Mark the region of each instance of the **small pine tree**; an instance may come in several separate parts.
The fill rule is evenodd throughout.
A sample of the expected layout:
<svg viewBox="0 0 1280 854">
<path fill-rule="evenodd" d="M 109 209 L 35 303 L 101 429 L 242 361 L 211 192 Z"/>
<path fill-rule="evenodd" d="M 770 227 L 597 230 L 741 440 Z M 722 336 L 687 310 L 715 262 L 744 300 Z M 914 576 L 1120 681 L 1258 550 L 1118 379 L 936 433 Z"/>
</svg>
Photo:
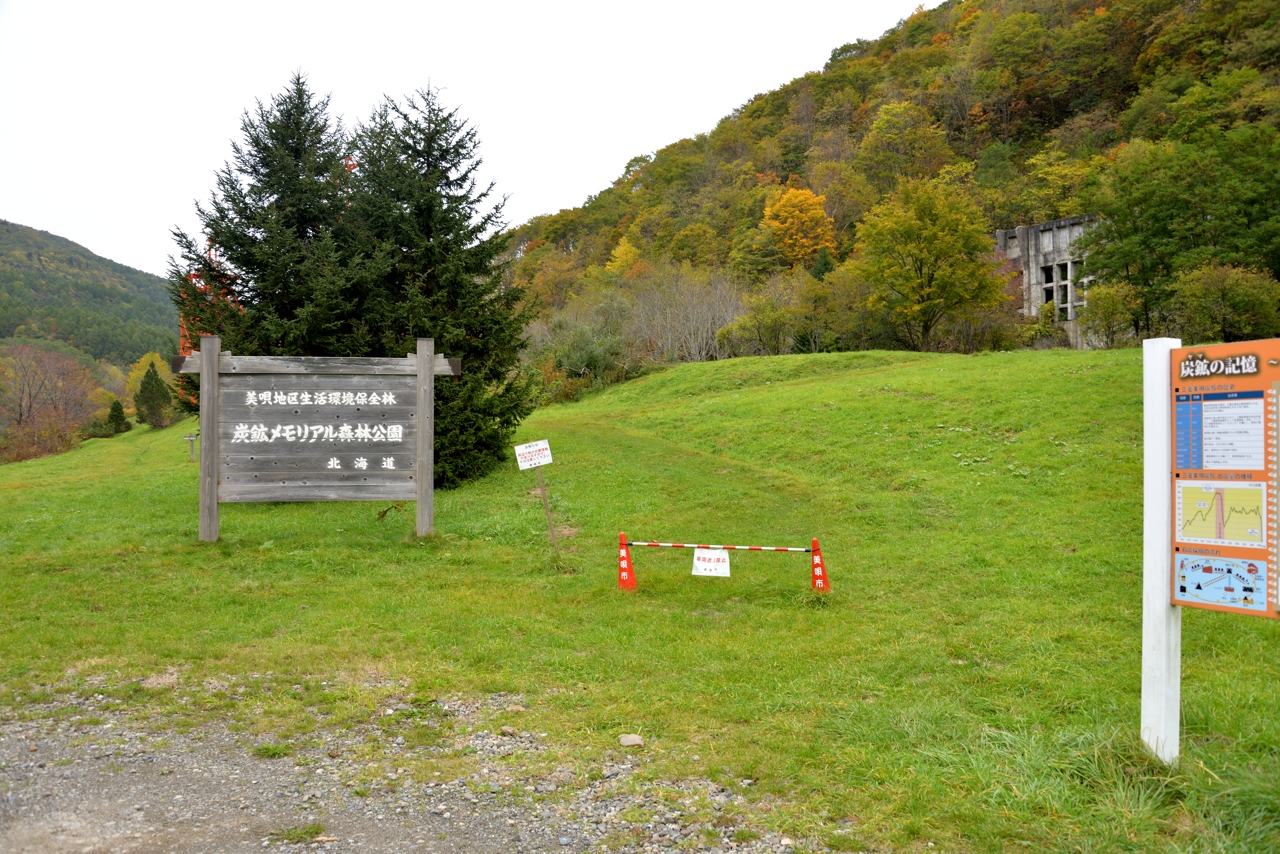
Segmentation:
<svg viewBox="0 0 1280 854">
<path fill-rule="evenodd" d="M 117 399 L 112 403 L 107 420 L 107 425 L 113 433 L 119 433 L 126 432 L 131 429 L 131 425 L 125 416 L 121 401 Z"/>
<path fill-rule="evenodd" d="M 153 362 L 143 378 L 138 393 L 134 399 L 139 422 L 151 425 L 154 429 L 167 426 L 172 401 L 172 397 L 168 388 L 160 378 Z"/>
<path fill-rule="evenodd" d="M 814 263 L 809 272 L 817 281 L 822 281 L 828 273 L 832 272 L 836 267 L 834 260 L 828 248 L 824 245 L 817 253 Z"/>
</svg>

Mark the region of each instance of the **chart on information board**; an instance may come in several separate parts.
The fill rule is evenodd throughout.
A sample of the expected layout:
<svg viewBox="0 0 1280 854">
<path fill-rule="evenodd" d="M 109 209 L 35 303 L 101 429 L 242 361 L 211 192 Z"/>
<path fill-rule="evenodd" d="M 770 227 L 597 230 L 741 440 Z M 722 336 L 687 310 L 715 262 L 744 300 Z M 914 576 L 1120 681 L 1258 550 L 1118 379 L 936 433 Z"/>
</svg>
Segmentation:
<svg viewBox="0 0 1280 854">
<path fill-rule="evenodd" d="M 1172 351 L 1173 531 L 1172 600 L 1173 604 L 1273 617 L 1277 616 L 1277 582 L 1275 577 L 1277 474 L 1277 395 L 1280 391 L 1280 339 L 1176 349 Z"/>
</svg>

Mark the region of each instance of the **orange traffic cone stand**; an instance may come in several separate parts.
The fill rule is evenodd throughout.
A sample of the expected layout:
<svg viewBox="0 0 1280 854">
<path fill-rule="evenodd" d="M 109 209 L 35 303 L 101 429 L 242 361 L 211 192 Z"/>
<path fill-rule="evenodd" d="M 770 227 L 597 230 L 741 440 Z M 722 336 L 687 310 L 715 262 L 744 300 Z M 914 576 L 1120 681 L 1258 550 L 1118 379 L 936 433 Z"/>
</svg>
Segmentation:
<svg viewBox="0 0 1280 854">
<path fill-rule="evenodd" d="M 624 533 L 619 533 L 618 581 L 618 587 L 622 590 L 634 590 L 636 586 L 636 580 L 628 544 Z"/>
<path fill-rule="evenodd" d="M 830 585 L 818 540 L 816 538 L 812 540 L 812 574 L 811 585 L 813 590 L 823 592 L 830 592 Z"/>
</svg>

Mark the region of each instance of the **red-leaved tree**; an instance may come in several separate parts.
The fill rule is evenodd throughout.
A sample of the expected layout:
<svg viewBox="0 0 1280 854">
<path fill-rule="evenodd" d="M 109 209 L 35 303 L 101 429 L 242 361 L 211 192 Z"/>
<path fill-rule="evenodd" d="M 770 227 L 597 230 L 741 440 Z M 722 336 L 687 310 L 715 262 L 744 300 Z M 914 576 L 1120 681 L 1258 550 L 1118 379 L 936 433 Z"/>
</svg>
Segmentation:
<svg viewBox="0 0 1280 854">
<path fill-rule="evenodd" d="M 80 431 L 96 410 L 95 393 L 98 387 L 90 371 L 72 358 L 27 345 L 19 345 L 8 350 L 0 359 L 0 432 L 0 458 L 11 460 L 25 459 L 66 450 L 74 444 Z"/>
</svg>

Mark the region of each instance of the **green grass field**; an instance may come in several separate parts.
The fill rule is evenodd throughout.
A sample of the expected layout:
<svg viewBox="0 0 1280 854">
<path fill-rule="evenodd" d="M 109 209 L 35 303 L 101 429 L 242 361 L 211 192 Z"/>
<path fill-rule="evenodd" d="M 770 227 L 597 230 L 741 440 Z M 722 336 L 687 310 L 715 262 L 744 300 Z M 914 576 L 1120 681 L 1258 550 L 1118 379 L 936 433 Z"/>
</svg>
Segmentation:
<svg viewBox="0 0 1280 854">
<path fill-rule="evenodd" d="M 556 463 L 545 470 L 558 523 L 575 528 L 562 563 L 552 561 L 533 474 L 509 465 L 485 481 L 437 496 L 437 538 L 414 541 L 410 506 L 378 522 L 379 504 L 223 505 L 221 543 L 197 543 L 197 475 L 181 437 L 189 425 L 92 441 L 68 455 L 0 467 L 0 701 L 16 714 L 32 701 L 104 677 L 102 692 L 180 721 L 216 715 L 285 737 L 369 715 L 380 689 L 417 693 L 522 691 L 531 702 L 530 723 L 586 756 L 602 755 L 623 731 L 646 735 L 650 776 L 706 775 L 735 787 L 745 777 L 772 822 L 840 849 L 979 851 L 1277 850 L 1280 839 L 1280 624 L 1196 610 L 1183 615 L 1183 760 L 1175 771 L 1150 762 L 1138 745 L 1141 517 L 1140 353 L 1047 351 L 962 357 L 870 352 L 687 364 L 531 416 L 517 440 L 550 439 Z M 734 554 L 732 579 L 691 578 L 688 551 L 636 549 L 637 593 L 616 591 L 616 540 L 623 529 L 634 539 L 798 545 L 820 538 L 834 593 L 811 595 L 805 555 Z M 137 678 L 177 666 L 182 686 L 229 685 L 252 674 L 257 714 L 229 688 L 175 693 L 141 688 Z"/>
</svg>

